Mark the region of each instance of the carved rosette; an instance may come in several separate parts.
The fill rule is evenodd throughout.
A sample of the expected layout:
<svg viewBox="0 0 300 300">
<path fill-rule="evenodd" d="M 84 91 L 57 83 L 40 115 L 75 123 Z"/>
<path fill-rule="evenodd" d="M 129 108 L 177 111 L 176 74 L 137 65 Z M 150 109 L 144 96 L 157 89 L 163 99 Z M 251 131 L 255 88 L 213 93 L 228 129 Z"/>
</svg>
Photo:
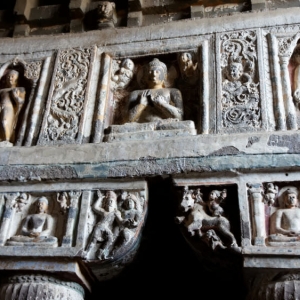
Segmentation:
<svg viewBox="0 0 300 300">
<path fill-rule="evenodd" d="M 79 284 L 72 282 L 68 282 L 57 279 L 57 278 L 44 275 L 17 275 L 8 278 L 6 282 L 2 284 L 0 289 L 1 299 L 47 299 L 80 300 L 84 300 L 84 290 Z"/>
<path fill-rule="evenodd" d="M 47 116 L 47 118 L 42 139 L 46 143 L 58 141 L 62 141 L 71 143 L 76 141 L 78 135 L 80 123 L 84 110 L 90 62 L 92 53 L 91 49 L 71 49 L 69 50 L 61 51 L 59 54 L 53 87 L 53 93 L 50 106 L 50 110 Z"/>
<path fill-rule="evenodd" d="M 261 126 L 261 119 L 260 96 L 258 88 L 257 63 L 257 56 L 256 52 L 257 44 L 257 39 L 255 31 L 242 31 L 238 32 L 234 32 L 221 35 L 221 57 L 222 79 L 222 97 L 221 101 L 222 121 L 221 126 L 223 129 L 246 130 L 258 130 Z"/>
</svg>

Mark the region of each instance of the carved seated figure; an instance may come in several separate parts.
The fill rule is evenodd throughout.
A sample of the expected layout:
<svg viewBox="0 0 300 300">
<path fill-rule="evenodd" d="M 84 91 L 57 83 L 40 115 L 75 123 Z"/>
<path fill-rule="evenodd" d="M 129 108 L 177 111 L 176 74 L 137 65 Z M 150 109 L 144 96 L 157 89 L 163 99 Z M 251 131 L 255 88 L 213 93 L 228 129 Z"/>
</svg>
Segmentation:
<svg viewBox="0 0 300 300">
<path fill-rule="evenodd" d="M 35 202 L 36 208 L 36 213 L 28 215 L 24 220 L 21 230 L 21 235 L 12 236 L 7 242 L 6 244 L 10 246 L 33 246 L 54 247 L 58 246 L 56 237 L 50 235 L 53 228 L 53 218 L 47 213 L 48 207 L 48 201 L 46 197 L 41 197 Z"/>
<path fill-rule="evenodd" d="M 167 74 L 167 69 L 166 65 L 157 59 L 153 59 L 148 66 L 148 73 L 146 78 L 148 89 L 134 91 L 130 94 L 129 101 L 129 116 L 128 121 L 142 123 L 156 121 L 171 118 L 182 120 L 183 116 L 183 103 L 181 94 L 179 90 L 174 88 L 164 88 L 164 84 Z"/>
<path fill-rule="evenodd" d="M 24 103 L 25 99 L 25 88 L 21 87 L 18 87 L 18 83 L 19 73 L 14 70 L 10 70 L 6 75 L 5 80 L 6 78 L 6 87 L 0 90 L 0 137 L 2 141 L 8 142 L 12 142 L 13 137 L 15 128 L 18 120 L 19 114 Z"/>
<path fill-rule="evenodd" d="M 298 206 L 298 193 L 296 189 L 288 188 L 283 194 L 283 200 L 284 208 L 280 208 L 275 211 L 271 217 L 271 223 L 269 241 L 272 242 L 300 242 L 300 209 Z"/>
<path fill-rule="evenodd" d="M 124 140 L 139 140 L 164 136 L 181 135 L 196 135 L 195 125 L 193 121 L 183 121 L 183 102 L 181 92 L 175 88 L 167 88 L 164 86 L 167 76 L 167 66 L 156 58 L 154 58 L 147 66 L 144 76 L 148 88 L 131 92 L 129 96 L 126 121 L 125 125 L 113 125 L 108 128 L 108 133 L 105 138 L 105 141 Z M 168 130 L 168 134 L 161 132 Z"/>
</svg>

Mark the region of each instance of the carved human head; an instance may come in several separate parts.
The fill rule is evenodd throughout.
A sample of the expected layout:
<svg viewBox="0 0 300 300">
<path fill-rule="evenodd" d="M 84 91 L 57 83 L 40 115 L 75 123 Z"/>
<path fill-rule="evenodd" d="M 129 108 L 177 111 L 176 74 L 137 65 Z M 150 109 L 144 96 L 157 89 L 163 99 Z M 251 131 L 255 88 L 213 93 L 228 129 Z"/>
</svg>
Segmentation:
<svg viewBox="0 0 300 300">
<path fill-rule="evenodd" d="M 167 68 L 165 64 L 158 59 L 156 58 L 154 58 L 148 65 L 148 83 L 150 88 L 152 88 L 158 86 L 162 86 L 166 78 L 167 74 Z"/>
<path fill-rule="evenodd" d="M 134 209 L 135 207 L 136 202 L 137 200 L 136 196 L 130 193 L 127 196 L 126 200 L 124 204 L 125 204 L 125 208 L 129 210 L 130 209 Z"/>
<path fill-rule="evenodd" d="M 13 70 L 9 70 L 6 75 L 6 83 L 8 87 L 13 87 L 17 86 L 18 83 L 19 73 L 18 71 L 11 69 Z"/>
<path fill-rule="evenodd" d="M 107 191 L 106 194 L 105 201 L 104 205 L 106 210 L 110 212 L 116 210 L 117 206 L 117 196 L 115 192 L 113 191 Z"/>
<path fill-rule="evenodd" d="M 122 63 L 122 67 L 123 67 L 131 71 L 133 71 L 134 67 L 134 64 L 132 60 L 128 58 L 127 58 L 123 60 Z"/>
<path fill-rule="evenodd" d="M 218 199 L 220 197 L 221 193 L 220 191 L 216 190 L 212 190 L 209 195 L 209 199 L 212 200 Z"/>
<path fill-rule="evenodd" d="M 37 208 L 37 212 L 40 213 L 47 213 L 48 207 L 49 202 L 48 201 L 46 197 L 42 196 L 43 197 L 38 198 L 36 202 Z"/>
<path fill-rule="evenodd" d="M 232 81 L 236 81 L 240 79 L 243 73 L 243 66 L 241 62 L 232 62 L 228 65 L 227 70 L 227 75 L 228 79 Z"/>
<path fill-rule="evenodd" d="M 180 58 L 180 65 L 184 72 L 188 67 L 189 67 L 193 65 L 193 61 L 192 54 L 188 52 L 183 52 L 185 53 L 181 53 Z"/>
<path fill-rule="evenodd" d="M 111 18 L 113 16 L 113 12 L 115 8 L 115 4 L 116 3 L 107 1 L 103 1 L 101 2 L 100 2 L 97 8 L 97 12 L 100 19 L 103 18 Z"/>
<path fill-rule="evenodd" d="M 286 208 L 292 208 L 297 206 L 298 204 L 298 194 L 296 190 L 292 189 L 287 189 L 284 193 L 284 204 Z"/>
</svg>

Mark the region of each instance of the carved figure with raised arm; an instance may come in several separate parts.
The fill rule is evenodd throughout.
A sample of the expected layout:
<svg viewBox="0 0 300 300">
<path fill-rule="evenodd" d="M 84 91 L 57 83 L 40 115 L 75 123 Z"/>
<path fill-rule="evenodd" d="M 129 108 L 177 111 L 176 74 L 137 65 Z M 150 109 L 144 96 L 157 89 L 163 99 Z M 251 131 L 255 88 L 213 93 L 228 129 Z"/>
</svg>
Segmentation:
<svg viewBox="0 0 300 300">
<path fill-rule="evenodd" d="M 48 201 L 46 197 L 39 197 L 35 203 L 36 209 L 36 213 L 30 214 L 25 218 L 22 226 L 20 235 L 13 236 L 7 241 L 7 245 L 16 246 L 36 246 L 53 247 L 57 247 L 57 238 L 50 235 L 53 229 L 54 225 L 52 216 L 48 214 Z"/>
<path fill-rule="evenodd" d="M 0 90 L 0 137 L 2 141 L 13 142 L 12 140 L 14 135 L 14 131 L 19 117 L 19 114 L 25 101 L 25 87 L 18 87 L 18 83 L 19 73 L 15 70 L 9 70 L 5 76 L 6 82 L 6 87 Z"/>
<path fill-rule="evenodd" d="M 165 64 L 155 57 L 148 65 L 146 75 L 146 81 L 148 88 L 146 89 L 133 91 L 129 96 L 129 114 L 128 121 L 131 122 L 143 123 L 162 120 L 163 119 L 176 119 L 180 121 L 183 119 L 183 104 L 181 92 L 175 88 L 165 88 L 164 85 L 167 75 L 167 68 Z"/>
<path fill-rule="evenodd" d="M 92 233 L 90 241 L 87 246 L 84 254 L 86 258 L 90 251 L 96 244 L 98 242 L 100 243 L 97 255 L 98 259 L 103 260 L 110 259 L 112 255 L 111 252 L 113 250 L 112 247 L 116 237 L 116 233 L 114 231 L 118 224 L 122 224 L 122 219 L 120 211 L 117 208 L 117 196 L 114 191 L 107 191 L 105 196 L 102 195 L 100 191 L 98 191 L 98 198 L 93 206 L 93 211 L 100 216 L 100 221 L 96 224 Z"/>
</svg>

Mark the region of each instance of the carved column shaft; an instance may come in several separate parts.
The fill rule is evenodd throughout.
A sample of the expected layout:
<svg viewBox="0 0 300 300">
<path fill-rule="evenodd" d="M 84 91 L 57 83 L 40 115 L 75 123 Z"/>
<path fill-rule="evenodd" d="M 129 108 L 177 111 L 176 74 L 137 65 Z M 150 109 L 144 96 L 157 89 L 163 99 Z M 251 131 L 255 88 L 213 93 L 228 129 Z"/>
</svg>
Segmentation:
<svg viewBox="0 0 300 300">
<path fill-rule="evenodd" d="M 274 111 L 276 123 L 276 129 L 279 130 L 286 130 L 285 118 L 285 112 L 283 99 L 282 94 L 282 86 L 280 78 L 281 78 L 279 63 L 278 52 L 278 44 L 277 40 L 275 36 L 271 34 L 268 35 L 269 41 L 269 45 L 271 50 L 270 57 L 270 61 L 272 76 L 273 97 L 274 99 Z"/>
<path fill-rule="evenodd" d="M 290 79 L 288 69 L 289 57 L 285 56 L 280 56 L 280 63 L 281 73 L 283 92 L 283 99 L 285 104 L 287 128 L 293 130 L 297 129 L 297 124 L 295 107 L 291 94 L 292 93 Z"/>
<path fill-rule="evenodd" d="M 41 111 L 43 103 L 43 96 L 47 79 L 47 72 L 49 69 L 51 58 L 49 57 L 47 58 L 46 58 L 43 64 L 43 67 L 39 81 L 39 86 L 36 93 L 35 101 L 32 108 L 31 116 L 28 121 L 26 138 L 24 144 L 26 146 L 31 146 L 37 137 L 38 132 L 37 131 L 38 124 L 39 124 L 42 116 L 41 115 Z"/>
<path fill-rule="evenodd" d="M 202 45 L 201 49 L 202 63 L 202 82 L 203 82 L 201 94 L 202 94 L 202 123 L 201 134 L 208 134 L 209 132 L 209 76 L 209 63 L 208 46 L 208 42 L 209 41 L 205 40 Z"/>
<path fill-rule="evenodd" d="M 100 77 L 101 78 L 100 89 L 99 94 L 98 105 L 96 108 L 95 113 L 94 130 L 93 143 L 98 143 L 101 141 L 102 137 L 102 133 L 104 125 L 104 118 L 106 105 L 109 92 L 109 87 L 108 89 L 111 70 L 111 60 L 110 56 L 106 54 L 102 54 L 102 62 L 101 67 L 102 69 Z"/>
<path fill-rule="evenodd" d="M 263 202 L 262 190 L 260 186 L 252 186 L 248 191 L 250 196 L 253 215 L 253 219 L 255 228 L 254 245 L 264 245 L 265 243 L 266 232 L 265 223 L 264 203 Z"/>
</svg>

